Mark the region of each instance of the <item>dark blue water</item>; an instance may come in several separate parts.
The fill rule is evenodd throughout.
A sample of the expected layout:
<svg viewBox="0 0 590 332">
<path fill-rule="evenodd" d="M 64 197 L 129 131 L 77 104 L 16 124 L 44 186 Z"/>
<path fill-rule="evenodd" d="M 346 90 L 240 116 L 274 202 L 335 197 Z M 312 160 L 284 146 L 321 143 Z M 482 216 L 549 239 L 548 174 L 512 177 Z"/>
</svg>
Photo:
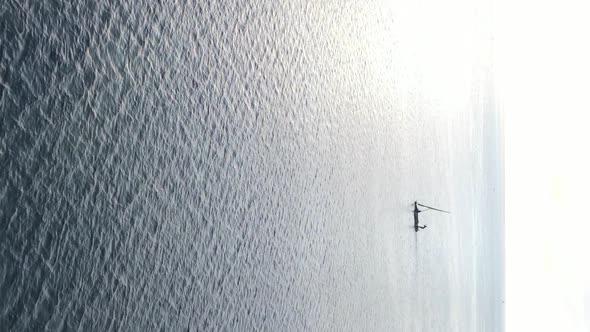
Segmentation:
<svg viewBox="0 0 590 332">
<path fill-rule="evenodd" d="M 497 125 L 483 126 L 481 120 L 492 111 L 473 97 L 474 91 L 489 99 L 488 86 L 469 85 L 470 66 L 445 83 L 470 90 L 434 102 L 426 88 L 448 73 L 426 74 L 420 61 L 412 61 L 418 36 L 408 31 L 420 11 L 379 3 L 349 2 L 265 1 L 87 2 L 9 0 L 0 6 L 0 331 L 73 330 L 89 331 L 214 330 L 460 330 L 480 324 L 491 331 L 503 317 L 499 302 L 487 302 L 502 292 L 501 263 L 501 218 L 490 219 L 489 210 L 498 211 L 502 192 L 498 172 Z M 415 198 L 471 212 L 440 220 L 438 232 L 417 239 L 409 206 Z M 455 113 L 444 113 L 458 104 L 465 106 Z M 431 67 L 449 57 L 428 60 Z"/>
</svg>

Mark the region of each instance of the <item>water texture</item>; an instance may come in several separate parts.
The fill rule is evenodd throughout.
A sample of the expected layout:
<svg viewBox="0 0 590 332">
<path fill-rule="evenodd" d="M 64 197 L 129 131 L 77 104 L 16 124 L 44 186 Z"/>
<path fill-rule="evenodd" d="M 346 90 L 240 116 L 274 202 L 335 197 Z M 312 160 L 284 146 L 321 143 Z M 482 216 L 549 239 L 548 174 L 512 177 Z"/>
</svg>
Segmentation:
<svg viewBox="0 0 590 332">
<path fill-rule="evenodd" d="M 163 331 L 261 330 L 266 331 L 498 331 L 503 325 L 503 248 L 501 116 L 494 111 L 487 3 L 454 1 L 447 4 L 369 1 L 127 1 L 7 1 L 0 4 L 0 328 L 4 331 Z M 453 215 L 421 214 L 429 228 L 417 234 L 413 231 L 412 201 L 416 200 L 453 210 Z"/>
</svg>

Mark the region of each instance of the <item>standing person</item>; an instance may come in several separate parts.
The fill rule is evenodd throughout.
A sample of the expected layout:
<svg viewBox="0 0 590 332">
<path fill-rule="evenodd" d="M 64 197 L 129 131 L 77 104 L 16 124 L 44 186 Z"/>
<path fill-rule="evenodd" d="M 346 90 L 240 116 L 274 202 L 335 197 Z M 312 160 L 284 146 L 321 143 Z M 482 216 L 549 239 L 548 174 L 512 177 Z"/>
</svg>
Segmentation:
<svg viewBox="0 0 590 332">
<path fill-rule="evenodd" d="M 428 226 L 424 225 L 425 226 L 419 226 L 419 222 L 418 215 L 422 211 L 418 209 L 418 204 L 415 200 L 414 204 L 415 206 L 413 213 L 414 213 L 414 227 L 416 232 L 420 231 L 418 230 L 420 229 L 424 229 Z"/>
</svg>

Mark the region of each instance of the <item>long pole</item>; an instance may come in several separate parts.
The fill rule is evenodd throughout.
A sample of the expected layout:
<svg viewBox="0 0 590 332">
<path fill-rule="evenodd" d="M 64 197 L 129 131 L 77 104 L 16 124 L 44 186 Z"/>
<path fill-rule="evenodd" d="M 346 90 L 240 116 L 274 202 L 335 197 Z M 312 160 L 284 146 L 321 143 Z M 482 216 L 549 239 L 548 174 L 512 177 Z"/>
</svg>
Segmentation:
<svg viewBox="0 0 590 332">
<path fill-rule="evenodd" d="M 435 208 L 428 206 L 418 203 L 417 204 L 417 205 L 433 210 L 435 210 L 441 212 L 448 213 L 450 214 L 451 212 Z"/>
</svg>

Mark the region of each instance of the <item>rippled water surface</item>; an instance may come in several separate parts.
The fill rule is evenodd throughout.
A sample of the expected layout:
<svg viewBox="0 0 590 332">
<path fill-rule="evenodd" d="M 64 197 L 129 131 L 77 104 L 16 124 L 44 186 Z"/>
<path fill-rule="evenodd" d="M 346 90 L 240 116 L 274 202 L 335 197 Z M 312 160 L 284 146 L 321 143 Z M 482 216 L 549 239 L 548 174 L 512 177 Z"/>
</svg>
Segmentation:
<svg viewBox="0 0 590 332">
<path fill-rule="evenodd" d="M 433 1 L 170 1 L 87 2 L 7 0 L 0 7 L 0 331 L 66 330 L 95 331 L 215 330 L 317 331 L 499 331 L 503 325 L 503 249 L 501 116 L 494 111 L 493 96 L 489 3 L 456 0 L 443 4 Z M 449 215 L 426 212 L 419 217 L 429 228 L 415 234 L 410 204 L 416 200 L 454 211 Z"/>
</svg>

